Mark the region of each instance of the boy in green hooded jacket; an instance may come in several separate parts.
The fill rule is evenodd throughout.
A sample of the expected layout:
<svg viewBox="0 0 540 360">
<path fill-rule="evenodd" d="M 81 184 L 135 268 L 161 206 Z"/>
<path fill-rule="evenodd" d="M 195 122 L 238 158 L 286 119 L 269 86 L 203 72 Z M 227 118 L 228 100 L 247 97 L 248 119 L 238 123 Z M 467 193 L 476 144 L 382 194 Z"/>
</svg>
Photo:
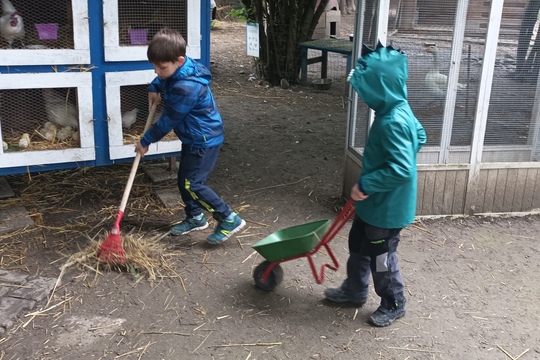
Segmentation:
<svg viewBox="0 0 540 360">
<path fill-rule="evenodd" d="M 398 264 L 397 251 L 401 229 L 414 221 L 416 207 L 417 179 L 416 155 L 426 141 L 426 134 L 422 126 L 413 114 L 407 99 L 406 83 L 408 75 L 407 56 L 401 52 L 390 47 L 383 47 L 380 43 L 374 51 L 364 46 L 362 53 L 348 79 L 363 101 L 375 112 L 375 117 L 365 146 L 360 177 L 351 190 L 351 197 L 355 202 L 355 216 L 349 235 L 349 257 L 347 263 L 347 277 L 340 287 L 325 290 L 325 299 L 338 303 L 350 303 L 357 306 L 363 306 L 367 300 L 370 275 L 372 274 L 375 292 L 381 299 L 379 308 L 368 319 L 373 325 L 381 327 L 390 325 L 393 321 L 405 315 L 405 303 L 404 286 Z"/>
</svg>

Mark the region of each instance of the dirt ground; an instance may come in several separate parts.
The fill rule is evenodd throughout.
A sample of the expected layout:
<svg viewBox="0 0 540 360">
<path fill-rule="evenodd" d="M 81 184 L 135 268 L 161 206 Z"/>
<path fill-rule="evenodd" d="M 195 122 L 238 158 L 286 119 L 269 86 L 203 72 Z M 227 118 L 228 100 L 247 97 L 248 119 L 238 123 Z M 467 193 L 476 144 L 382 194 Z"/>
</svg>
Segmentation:
<svg viewBox="0 0 540 360">
<path fill-rule="evenodd" d="M 131 164 L 7 177 L 18 198 L 0 202 L 4 206 L 25 206 L 38 227 L 0 238 L 1 268 L 62 279 L 47 308 L 40 303 L 35 310 L 43 310 L 38 316 L 18 318 L 13 328 L 0 339 L 0 359 L 370 359 L 540 359 L 539 313 L 538 309 L 540 260 L 538 216 L 419 219 L 403 231 L 399 254 L 408 299 L 406 316 L 387 328 L 373 328 L 365 322 L 379 303 L 374 291 L 363 308 L 333 306 L 323 301 L 323 289 L 339 285 L 345 276 L 348 223 L 330 244 L 342 266 L 337 272 L 327 271 L 324 284 L 317 284 L 305 258 L 283 263 L 284 280 L 274 291 L 266 292 L 255 287 L 252 272 L 263 259 L 250 245 L 281 229 L 319 219 L 334 219 L 346 201 L 341 196 L 346 128 L 347 100 L 340 91 L 316 91 L 306 86 L 289 89 L 271 88 L 250 78 L 253 71 L 251 59 L 245 56 L 244 26 L 219 21 L 212 33 L 211 69 L 215 77 L 213 90 L 225 122 L 226 140 L 216 168 L 208 182 L 248 222 L 246 229 L 219 247 L 205 243 L 211 229 L 182 237 L 166 236 L 160 240 L 169 268 L 158 268 L 158 279 L 152 282 L 127 272 L 100 270 L 74 265 L 61 274 L 60 269 L 71 256 L 112 227 Z M 154 183 L 140 169 L 121 225 L 123 232 L 150 239 L 165 233 L 170 226 L 183 218 L 182 207 L 164 208 L 155 192 L 175 188 L 174 180 Z M 327 254 L 319 253 L 315 260 L 319 265 L 329 260 Z"/>
</svg>

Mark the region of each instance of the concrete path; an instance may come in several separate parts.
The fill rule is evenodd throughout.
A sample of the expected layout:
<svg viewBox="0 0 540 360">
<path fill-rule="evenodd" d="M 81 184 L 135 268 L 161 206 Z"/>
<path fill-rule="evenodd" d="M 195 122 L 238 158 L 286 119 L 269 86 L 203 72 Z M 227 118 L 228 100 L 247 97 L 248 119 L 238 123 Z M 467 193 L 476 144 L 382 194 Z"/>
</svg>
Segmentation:
<svg viewBox="0 0 540 360">
<path fill-rule="evenodd" d="M 0 336 L 10 329 L 19 317 L 24 322 L 24 315 L 28 313 L 35 308 L 38 303 L 46 300 L 50 294 L 55 284 L 55 279 L 29 275 L 25 273 L 8 271 L 0 269 Z M 33 228 L 35 225 L 24 207 L 14 207 L 0 210 L 0 235 L 6 234 L 19 229 L 28 228 Z M 15 196 L 9 185 L 4 178 L 0 178 L 0 200 Z"/>
<path fill-rule="evenodd" d="M 34 309 L 39 302 L 46 301 L 54 286 L 56 279 L 29 275 L 24 273 L 16 272 L 12 272 L 0 269 L 0 336 L 12 327 L 18 317 L 23 320 L 24 315 Z"/>
</svg>

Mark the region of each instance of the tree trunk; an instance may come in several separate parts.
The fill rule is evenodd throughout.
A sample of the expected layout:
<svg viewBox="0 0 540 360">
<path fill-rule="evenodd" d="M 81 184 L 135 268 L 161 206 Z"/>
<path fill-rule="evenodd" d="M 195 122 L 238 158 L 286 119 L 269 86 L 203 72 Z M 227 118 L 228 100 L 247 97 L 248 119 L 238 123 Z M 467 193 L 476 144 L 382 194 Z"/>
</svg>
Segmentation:
<svg viewBox="0 0 540 360">
<path fill-rule="evenodd" d="M 301 58 L 299 43 L 309 41 L 320 18 L 329 0 L 321 0 L 316 9 L 317 0 L 242 0 L 248 15 L 248 20 L 259 24 L 260 57 L 256 60 L 257 64 L 258 75 L 273 85 L 279 85 L 283 78 L 291 84 L 298 84 Z"/>
<path fill-rule="evenodd" d="M 339 0 L 339 4 L 340 10 L 342 13 L 342 14 L 349 15 L 353 14 L 356 12 L 356 8 L 355 1 L 353 0 Z"/>
</svg>

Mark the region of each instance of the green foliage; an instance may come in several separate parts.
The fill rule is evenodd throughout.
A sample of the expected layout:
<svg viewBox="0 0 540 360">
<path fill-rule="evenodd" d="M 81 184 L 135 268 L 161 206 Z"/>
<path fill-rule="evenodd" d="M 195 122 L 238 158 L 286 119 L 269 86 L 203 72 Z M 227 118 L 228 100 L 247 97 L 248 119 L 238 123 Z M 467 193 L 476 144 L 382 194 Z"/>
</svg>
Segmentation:
<svg viewBox="0 0 540 360">
<path fill-rule="evenodd" d="M 227 18 L 229 17 L 236 20 L 242 21 L 246 21 L 247 19 L 247 9 L 244 7 L 237 9 L 232 9 L 226 14 L 225 18 Z"/>
</svg>

